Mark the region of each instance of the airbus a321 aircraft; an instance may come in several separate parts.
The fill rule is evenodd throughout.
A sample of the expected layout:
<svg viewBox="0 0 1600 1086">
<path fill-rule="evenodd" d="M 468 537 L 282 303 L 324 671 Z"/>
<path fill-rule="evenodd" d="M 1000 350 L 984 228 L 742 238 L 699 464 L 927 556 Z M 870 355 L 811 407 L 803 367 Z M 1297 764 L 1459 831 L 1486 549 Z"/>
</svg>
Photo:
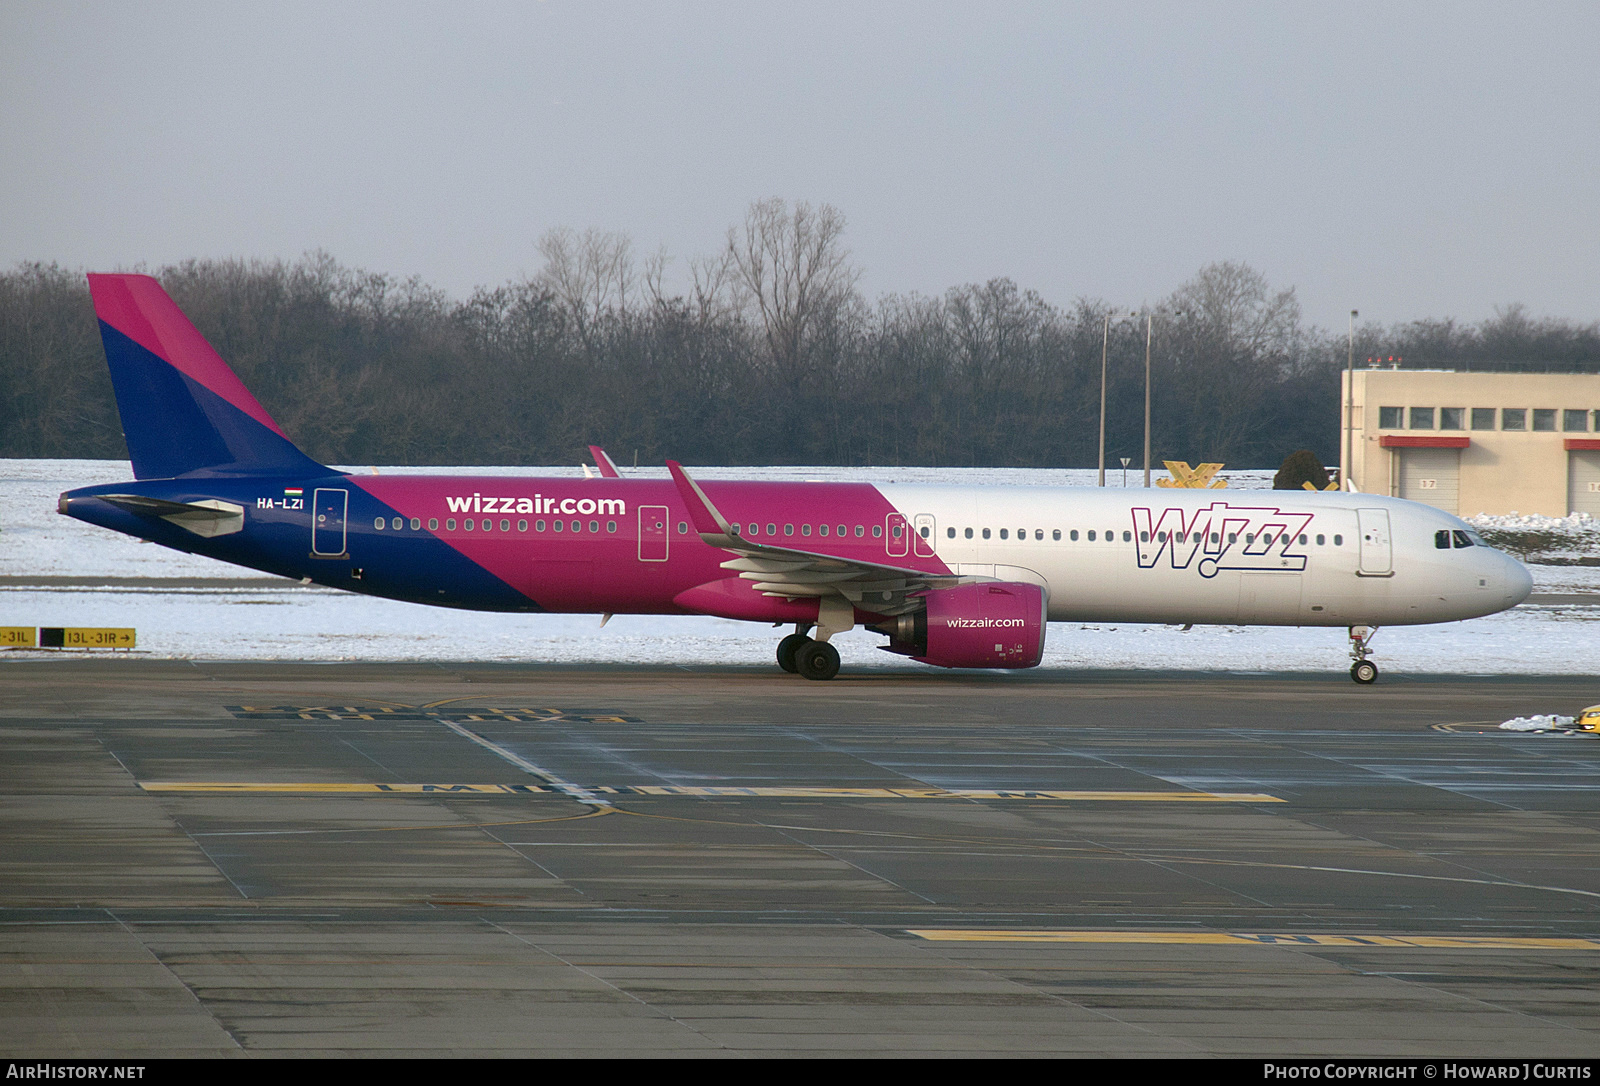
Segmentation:
<svg viewBox="0 0 1600 1086">
<path fill-rule="evenodd" d="M 1073 621 L 1349 627 L 1353 679 L 1374 682 L 1369 640 L 1377 626 L 1434 623 L 1487 615 L 1519 604 L 1532 589 L 1524 566 L 1486 544 L 1461 520 L 1428 506 L 1364 494 L 882 485 L 862 483 L 698 482 L 672 460 L 669 479 L 624 478 L 597 447 L 598 478 L 355 476 L 320 465 L 299 451 L 152 277 L 99 273 L 89 278 L 136 482 L 83 488 L 60 495 L 60 513 L 169 547 L 304 581 L 393 599 L 483 611 L 695 614 L 795 626 L 776 646 L 779 667 L 815 680 L 831 679 L 840 667 L 831 639 L 859 624 L 888 637 L 887 651 L 950 668 L 1028 668 L 1040 663 L 1048 621 Z"/>
</svg>

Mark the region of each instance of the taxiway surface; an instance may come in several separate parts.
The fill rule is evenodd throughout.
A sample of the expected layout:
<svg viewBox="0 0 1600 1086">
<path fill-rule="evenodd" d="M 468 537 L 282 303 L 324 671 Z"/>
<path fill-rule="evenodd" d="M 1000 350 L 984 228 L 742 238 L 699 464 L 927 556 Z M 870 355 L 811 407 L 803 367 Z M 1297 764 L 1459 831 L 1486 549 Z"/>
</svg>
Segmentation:
<svg viewBox="0 0 1600 1086">
<path fill-rule="evenodd" d="M 819 684 L 759 669 L 192 662 L 85 659 L 0 663 L 0 1046 L 7 1056 L 391 1054 L 612 1055 L 946 1054 L 1600 1056 L 1600 740 L 1494 731 L 1499 720 L 1600 702 L 1594 679 L 1403 677 L 1360 689 L 1343 676 L 880 672 Z"/>
</svg>

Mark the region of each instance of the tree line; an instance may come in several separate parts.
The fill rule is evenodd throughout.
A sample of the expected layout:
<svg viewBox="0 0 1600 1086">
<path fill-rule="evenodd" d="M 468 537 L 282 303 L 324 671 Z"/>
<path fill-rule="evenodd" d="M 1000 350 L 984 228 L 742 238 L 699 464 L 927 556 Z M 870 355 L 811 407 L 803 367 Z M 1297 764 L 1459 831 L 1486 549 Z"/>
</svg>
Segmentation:
<svg viewBox="0 0 1600 1086">
<path fill-rule="evenodd" d="M 754 204 L 719 253 L 691 260 L 673 290 L 665 255 L 638 258 L 626 236 L 602 231 L 554 230 L 538 242 L 545 265 L 536 276 L 454 298 L 422 281 L 351 268 L 320 252 L 295 261 L 193 260 L 159 269 L 157 278 L 293 439 L 323 463 L 573 464 L 596 442 L 622 463 L 678 458 L 690 463 L 1012 466 L 1092 466 L 1096 462 L 1102 350 L 1107 362 L 1108 465 L 1141 460 L 1147 322 L 1099 299 L 1056 306 L 1007 278 L 953 287 L 940 296 L 890 295 L 868 302 L 842 240 L 844 219 L 835 209 L 772 200 Z M 1209 264 L 1149 311 L 1154 458 L 1275 467 L 1292 449 L 1309 448 L 1326 462 L 1337 459 L 1339 378 L 1348 351 L 1345 334 L 1304 325 L 1295 296 L 1241 263 Z M 126 455 L 85 279 L 55 264 L 29 263 L 0 274 L 0 457 L 120 457 Z M 1600 325 L 1534 319 L 1513 305 L 1478 325 L 1431 319 L 1358 329 L 1356 359 L 1402 357 L 1403 365 L 1600 371 Z"/>
</svg>

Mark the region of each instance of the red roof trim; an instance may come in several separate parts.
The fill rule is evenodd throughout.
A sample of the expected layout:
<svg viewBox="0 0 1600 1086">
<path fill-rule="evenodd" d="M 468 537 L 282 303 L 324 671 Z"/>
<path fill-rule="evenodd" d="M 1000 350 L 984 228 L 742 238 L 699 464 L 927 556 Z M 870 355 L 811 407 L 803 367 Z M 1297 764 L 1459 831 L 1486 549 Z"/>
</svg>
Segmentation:
<svg viewBox="0 0 1600 1086">
<path fill-rule="evenodd" d="M 1564 446 L 1566 450 L 1600 450 L 1600 439 L 1567 438 L 1564 442 Z"/>
<path fill-rule="evenodd" d="M 1380 439 L 1380 448 L 1467 448 L 1471 440 L 1465 436 L 1382 435 Z"/>
</svg>

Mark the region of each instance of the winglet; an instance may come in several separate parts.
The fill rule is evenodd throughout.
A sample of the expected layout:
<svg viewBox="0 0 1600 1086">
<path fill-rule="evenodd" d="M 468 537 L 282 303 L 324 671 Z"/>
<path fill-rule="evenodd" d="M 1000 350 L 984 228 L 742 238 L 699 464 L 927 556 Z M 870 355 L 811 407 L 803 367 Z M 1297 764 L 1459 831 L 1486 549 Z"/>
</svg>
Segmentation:
<svg viewBox="0 0 1600 1086">
<path fill-rule="evenodd" d="M 689 477 L 680 464 L 672 459 L 665 461 L 676 486 L 688 509 L 690 518 L 696 530 L 706 542 L 719 546 L 734 546 L 738 539 L 732 532 L 730 523 L 714 506 L 697 483 Z"/>
<path fill-rule="evenodd" d="M 598 470 L 603 478 L 621 478 L 620 473 L 613 462 L 606 453 L 603 448 L 597 445 L 592 445 L 588 447 L 595 460 Z"/>
</svg>

